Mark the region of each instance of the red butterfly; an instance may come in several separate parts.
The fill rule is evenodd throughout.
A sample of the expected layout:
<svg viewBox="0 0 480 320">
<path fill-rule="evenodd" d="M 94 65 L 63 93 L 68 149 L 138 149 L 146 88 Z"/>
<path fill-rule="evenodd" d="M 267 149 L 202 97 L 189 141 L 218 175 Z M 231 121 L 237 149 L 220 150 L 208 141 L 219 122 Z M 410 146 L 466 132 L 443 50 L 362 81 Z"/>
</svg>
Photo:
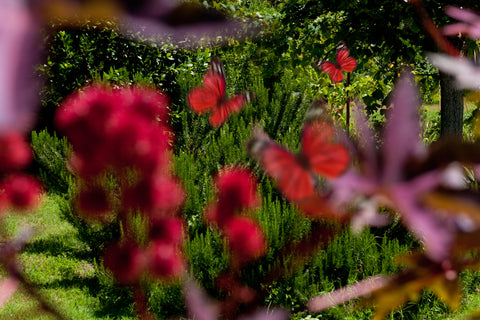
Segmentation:
<svg viewBox="0 0 480 320">
<path fill-rule="evenodd" d="M 300 202 L 310 202 L 317 193 L 317 178 L 315 174 L 328 178 L 336 178 L 347 168 L 350 158 L 347 149 L 341 144 L 332 141 L 335 129 L 332 123 L 324 120 L 315 120 L 305 125 L 303 129 L 301 138 L 302 148 L 300 154 L 294 154 L 284 148 L 269 138 L 261 128 L 256 128 L 251 139 L 248 144 L 249 153 L 261 166 L 268 175 L 274 179 L 278 187 L 286 198 L 291 201 Z"/>
<path fill-rule="evenodd" d="M 337 47 L 336 56 L 337 61 L 335 64 L 327 61 L 319 60 L 315 62 L 315 65 L 323 71 L 329 74 L 330 78 L 333 82 L 341 82 L 344 78 L 342 71 L 351 72 L 354 70 L 357 64 L 355 59 L 349 55 L 349 51 L 345 43 L 342 40 Z"/>
<path fill-rule="evenodd" d="M 191 90 L 188 96 L 188 102 L 191 108 L 198 114 L 202 114 L 207 112 L 211 112 L 209 120 L 211 125 L 217 127 L 222 125 L 227 119 L 232 112 L 237 112 L 244 107 L 244 105 L 250 101 L 250 94 L 240 94 L 228 99 L 225 96 L 225 88 L 226 84 L 224 68 L 222 62 L 217 58 L 212 58 L 209 70 L 206 73 L 203 78 L 204 85 Z"/>
</svg>

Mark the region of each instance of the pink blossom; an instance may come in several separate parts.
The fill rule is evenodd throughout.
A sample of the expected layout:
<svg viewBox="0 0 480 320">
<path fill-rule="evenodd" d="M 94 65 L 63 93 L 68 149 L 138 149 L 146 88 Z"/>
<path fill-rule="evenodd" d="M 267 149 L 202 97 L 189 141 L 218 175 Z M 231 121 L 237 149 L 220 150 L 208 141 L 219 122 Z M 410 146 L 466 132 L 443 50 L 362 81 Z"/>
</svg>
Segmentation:
<svg viewBox="0 0 480 320">
<path fill-rule="evenodd" d="M 179 277 L 183 273 L 185 269 L 185 264 L 181 253 L 179 248 L 171 243 L 167 243 L 160 241 L 154 241 L 151 245 L 148 250 L 149 254 L 149 269 L 152 274 L 159 279 L 164 280 L 171 278 Z"/>
<path fill-rule="evenodd" d="M 442 33 L 448 36 L 459 36 L 464 35 L 469 37 L 473 39 L 480 39 L 480 15 L 472 10 L 465 9 L 452 6 L 448 6 L 445 10 L 447 15 L 462 22 L 460 22 L 448 25 L 442 28 Z"/>
<path fill-rule="evenodd" d="M 178 217 L 163 217 L 156 219 L 152 219 L 149 225 L 149 239 L 155 241 L 159 241 L 176 245 L 181 245 L 183 241 L 185 236 L 184 225 L 183 221 Z"/>
<path fill-rule="evenodd" d="M 236 214 L 240 212 L 244 209 L 252 209 L 259 205 L 260 201 L 256 188 L 256 181 L 253 175 L 248 170 L 239 168 L 232 167 L 221 170 L 214 179 L 214 181 L 217 191 L 217 201 L 208 205 L 205 211 L 205 217 L 209 222 L 214 223 L 221 227 L 231 218 Z"/>
<path fill-rule="evenodd" d="M 4 135 L 0 136 L 0 171 L 11 171 L 21 169 L 25 167 L 32 159 L 32 152 L 29 145 L 23 136 L 16 132 L 11 132 Z"/>
<path fill-rule="evenodd" d="M 0 185 L 0 190 L 3 190 L 4 195 L 8 201 L 11 206 L 17 209 L 27 210 L 32 209 L 38 205 L 39 205 L 41 198 L 42 188 L 38 180 L 30 176 L 23 174 L 15 174 L 6 178 Z"/>
<path fill-rule="evenodd" d="M 138 281 L 145 269 L 147 260 L 144 251 L 133 242 L 128 240 L 123 243 L 116 243 L 109 246 L 105 249 L 104 256 L 104 266 L 111 271 L 117 281 L 121 284 L 132 284 Z"/>
<path fill-rule="evenodd" d="M 224 228 L 224 233 L 229 245 L 230 250 L 237 261 L 249 261 L 258 258 L 264 254 L 266 250 L 266 244 L 263 232 L 258 224 L 252 220 L 246 217 L 234 217 L 227 222 Z"/>
<path fill-rule="evenodd" d="M 113 206 L 108 192 L 103 186 L 97 185 L 89 185 L 81 189 L 76 199 L 76 204 L 79 214 L 84 217 L 88 220 L 98 221 L 103 222 L 112 212 Z"/>
<path fill-rule="evenodd" d="M 180 208 L 184 201 L 185 197 L 183 189 L 176 180 L 166 176 L 155 176 L 140 180 L 134 187 L 125 189 L 123 201 L 125 206 L 132 209 L 137 208 L 149 214 L 154 218 L 156 217 L 175 213 Z"/>
<path fill-rule="evenodd" d="M 236 208 L 253 208 L 257 206 L 260 200 L 257 195 L 256 184 L 255 179 L 250 172 L 244 169 L 236 168 L 229 168 L 227 169 L 221 170 L 215 179 L 215 183 L 218 190 L 218 195 L 219 199 L 229 203 Z"/>
</svg>

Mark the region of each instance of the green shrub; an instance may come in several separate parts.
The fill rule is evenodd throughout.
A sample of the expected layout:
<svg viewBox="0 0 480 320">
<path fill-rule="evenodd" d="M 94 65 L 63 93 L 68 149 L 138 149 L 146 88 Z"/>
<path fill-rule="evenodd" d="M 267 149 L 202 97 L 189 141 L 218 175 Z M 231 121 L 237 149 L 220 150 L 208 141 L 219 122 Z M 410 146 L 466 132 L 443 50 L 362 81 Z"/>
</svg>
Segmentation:
<svg viewBox="0 0 480 320">
<path fill-rule="evenodd" d="M 72 174 L 68 171 L 67 164 L 68 157 L 72 150 L 70 145 L 65 137 L 58 138 L 54 131 L 52 136 L 46 129 L 39 132 L 33 131 L 31 135 L 31 144 L 34 156 L 35 166 L 38 171 L 38 174 L 49 191 L 61 194 L 67 193 L 69 186 L 73 184 L 74 180 Z"/>
</svg>

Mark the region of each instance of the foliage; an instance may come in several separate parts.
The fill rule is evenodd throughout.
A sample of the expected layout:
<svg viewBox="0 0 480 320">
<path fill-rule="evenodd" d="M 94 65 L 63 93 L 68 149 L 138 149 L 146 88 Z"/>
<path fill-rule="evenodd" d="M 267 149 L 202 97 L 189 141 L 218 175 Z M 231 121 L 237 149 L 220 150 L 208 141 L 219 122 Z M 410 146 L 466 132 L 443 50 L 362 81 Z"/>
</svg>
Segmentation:
<svg viewBox="0 0 480 320">
<path fill-rule="evenodd" d="M 50 135 L 46 129 L 38 133 L 35 131 L 32 132 L 31 143 L 34 154 L 34 160 L 38 170 L 38 174 L 42 179 L 43 183 L 47 186 L 49 191 L 61 194 L 67 193 L 69 188 L 73 183 L 72 175 L 67 168 L 67 158 L 71 151 L 71 147 L 66 138 L 58 139 L 54 131 L 53 135 Z"/>
</svg>

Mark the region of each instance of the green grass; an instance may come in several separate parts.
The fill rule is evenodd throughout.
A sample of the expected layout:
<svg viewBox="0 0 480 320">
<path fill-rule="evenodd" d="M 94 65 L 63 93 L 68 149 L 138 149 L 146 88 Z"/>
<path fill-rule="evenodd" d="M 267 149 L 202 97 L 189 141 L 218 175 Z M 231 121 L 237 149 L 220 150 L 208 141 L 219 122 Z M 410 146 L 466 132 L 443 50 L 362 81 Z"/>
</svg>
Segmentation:
<svg viewBox="0 0 480 320">
<path fill-rule="evenodd" d="M 54 195 L 50 195 L 45 198 L 43 205 L 37 212 L 26 215 L 12 214 L 4 220 L 5 232 L 8 237 L 15 237 L 27 225 L 34 229 L 34 235 L 30 240 L 19 258 L 24 270 L 27 279 L 40 289 L 40 294 L 70 319 L 132 319 L 134 318 L 115 314 L 105 316 L 104 307 L 97 295 L 99 286 L 93 260 L 89 253 L 91 249 L 79 240 L 77 230 L 70 224 L 62 218 L 59 204 L 65 199 Z M 51 315 L 45 314 L 39 308 L 38 302 L 28 294 L 25 289 L 20 289 L 0 311 L 0 319 L 55 319 Z"/>
</svg>

